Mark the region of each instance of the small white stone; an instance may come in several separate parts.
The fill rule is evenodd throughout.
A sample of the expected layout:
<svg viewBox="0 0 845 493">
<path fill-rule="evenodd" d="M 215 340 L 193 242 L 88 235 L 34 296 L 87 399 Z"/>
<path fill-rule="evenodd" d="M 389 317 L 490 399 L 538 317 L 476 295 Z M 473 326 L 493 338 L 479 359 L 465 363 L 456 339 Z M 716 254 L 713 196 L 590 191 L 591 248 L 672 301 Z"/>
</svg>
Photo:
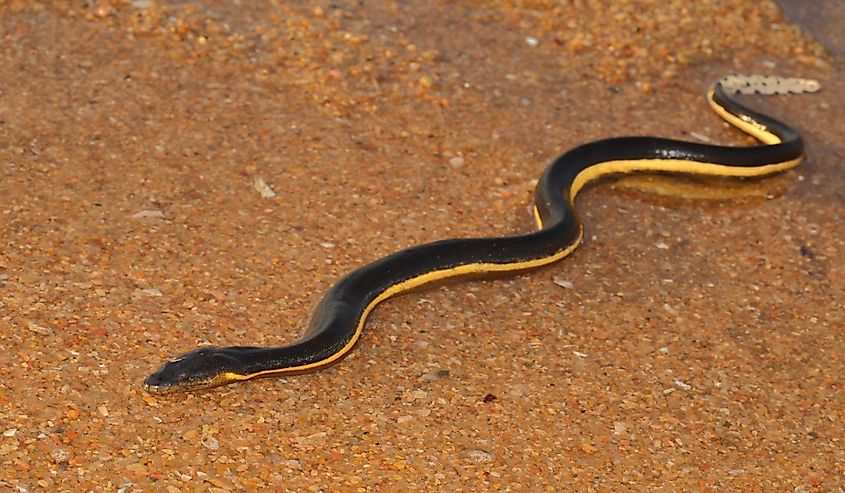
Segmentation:
<svg viewBox="0 0 845 493">
<path fill-rule="evenodd" d="M 160 297 L 164 294 L 158 289 L 154 288 L 147 288 L 145 289 L 140 289 L 139 291 L 149 296 Z"/>
<path fill-rule="evenodd" d="M 263 198 L 272 198 L 276 196 L 276 194 L 273 190 L 265 181 L 262 177 L 256 176 L 253 181 L 253 185 L 256 190 L 260 193 Z"/>
<path fill-rule="evenodd" d="M 553 283 L 558 286 L 562 287 L 566 289 L 574 289 L 574 284 L 570 281 L 558 278 L 554 278 Z"/>
<path fill-rule="evenodd" d="M 614 422 L 614 429 L 613 434 L 616 435 L 621 435 L 625 433 L 627 429 L 627 425 L 623 422 Z"/>
<path fill-rule="evenodd" d="M 144 218 L 163 218 L 165 217 L 162 211 L 158 210 L 142 210 L 131 217 L 138 219 Z"/>
</svg>

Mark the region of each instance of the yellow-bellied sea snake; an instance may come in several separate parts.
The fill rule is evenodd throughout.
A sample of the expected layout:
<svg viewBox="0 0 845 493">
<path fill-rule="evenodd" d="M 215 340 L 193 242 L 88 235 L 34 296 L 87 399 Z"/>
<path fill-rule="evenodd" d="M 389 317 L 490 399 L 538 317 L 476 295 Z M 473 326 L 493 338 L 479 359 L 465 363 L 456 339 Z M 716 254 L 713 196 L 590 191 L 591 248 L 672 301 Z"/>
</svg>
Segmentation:
<svg viewBox="0 0 845 493">
<path fill-rule="evenodd" d="M 538 231 L 518 236 L 444 240 L 412 247 L 381 258 L 346 275 L 329 290 L 315 310 L 305 335 L 292 345 L 278 347 L 202 347 L 170 360 L 144 381 L 145 390 L 156 393 L 210 387 L 264 376 L 281 375 L 320 369 L 342 359 L 360 339 L 368 314 L 382 301 L 430 282 L 467 275 L 501 272 L 519 272 L 549 264 L 567 256 L 578 246 L 583 236 L 583 228 L 574 211 L 574 199 L 585 184 L 601 176 L 639 171 L 673 172 L 736 177 L 753 177 L 775 173 L 795 167 L 804 157 L 803 144 L 799 134 L 788 125 L 749 109 L 731 98 L 736 93 L 776 94 L 812 92 L 820 88 L 817 82 L 806 79 L 731 75 L 720 80 L 706 93 L 710 106 L 724 120 L 761 141 L 765 145 L 753 147 L 726 147 L 651 137 L 627 137 L 606 139 L 581 145 L 558 157 L 543 173 L 536 187 L 534 213 Z"/>
</svg>

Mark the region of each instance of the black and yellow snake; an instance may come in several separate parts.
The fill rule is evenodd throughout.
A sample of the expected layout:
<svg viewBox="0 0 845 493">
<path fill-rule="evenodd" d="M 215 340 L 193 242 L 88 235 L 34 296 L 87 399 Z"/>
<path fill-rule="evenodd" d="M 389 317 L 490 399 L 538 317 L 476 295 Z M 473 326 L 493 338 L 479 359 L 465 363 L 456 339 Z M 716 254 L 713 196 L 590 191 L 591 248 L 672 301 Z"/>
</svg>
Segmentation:
<svg viewBox="0 0 845 493">
<path fill-rule="evenodd" d="M 389 255 L 347 274 L 329 290 L 317 307 L 305 334 L 298 342 L 282 347 L 202 347 L 170 360 L 143 382 L 146 390 L 156 393 L 211 387 L 258 377 L 316 370 L 336 362 L 349 353 L 360 337 L 368 315 L 381 301 L 434 281 L 482 273 L 519 272 L 549 264 L 567 256 L 580 244 L 584 230 L 574 210 L 575 197 L 585 184 L 605 175 L 643 171 L 673 172 L 736 177 L 751 177 L 771 174 L 795 167 L 803 158 L 803 143 L 798 133 L 786 124 L 746 108 L 731 97 L 737 93 L 779 94 L 816 91 L 819 84 L 812 80 L 754 76 L 729 76 L 717 81 L 707 95 L 711 107 L 721 118 L 765 144 L 757 147 L 725 147 L 653 137 L 627 137 L 606 139 L 581 145 L 560 156 L 546 168 L 536 187 L 534 209 L 537 231 L 519 236 L 444 240 L 412 247 Z"/>
</svg>

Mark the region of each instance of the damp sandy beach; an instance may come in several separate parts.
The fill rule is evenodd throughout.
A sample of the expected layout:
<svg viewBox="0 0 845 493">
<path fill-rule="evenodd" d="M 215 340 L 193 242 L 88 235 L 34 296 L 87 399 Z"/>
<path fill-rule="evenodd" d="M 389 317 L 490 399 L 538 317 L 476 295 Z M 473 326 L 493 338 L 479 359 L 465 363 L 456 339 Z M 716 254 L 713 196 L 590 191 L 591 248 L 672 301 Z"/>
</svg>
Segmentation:
<svg viewBox="0 0 845 493">
<path fill-rule="evenodd" d="M 405 491 L 576 492 L 645 491 L 841 492 L 845 474 L 845 66 L 835 47 L 799 28 L 770 1 L 676 1 L 268 2 L 120 0 L 36 2 L 0 1 L 0 492 L 380 492 Z M 793 125 L 805 138 L 807 161 L 796 169 L 761 181 L 650 176 L 602 180 L 579 194 L 577 208 L 586 228 L 585 242 L 565 260 L 525 275 L 444 285 L 392 299 L 375 309 L 357 346 L 341 363 L 320 372 L 160 397 L 143 391 L 142 381 L 165 361 L 201 345 L 284 345 L 299 338 L 321 296 L 341 275 L 399 249 L 442 238 L 509 235 L 532 230 L 532 191 L 545 165 L 572 146 L 614 135 L 652 135 L 730 145 L 755 144 L 712 113 L 703 95 L 714 79 L 735 72 L 817 78 L 823 90 L 809 95 L 743 97 L 744 102 Z"/>
</svg>

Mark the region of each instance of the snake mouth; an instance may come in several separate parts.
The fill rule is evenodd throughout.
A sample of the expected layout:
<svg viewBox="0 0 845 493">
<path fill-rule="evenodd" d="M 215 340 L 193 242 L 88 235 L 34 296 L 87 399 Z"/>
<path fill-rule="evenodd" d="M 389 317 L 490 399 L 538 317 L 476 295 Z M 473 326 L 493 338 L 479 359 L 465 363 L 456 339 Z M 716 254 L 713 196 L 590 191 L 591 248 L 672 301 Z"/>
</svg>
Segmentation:
<svg viewBox="0 0 845 493">
<path fill-rule="evenodd" d="M 148 393 L 158 395 L 162 395 L 175 392 L 175 390 L 170 388 L 167 386 L 161 386 L 151 385 L 144 383 L 142 388 Z"/>
<path fill-rule="evenodd" d="M 181 385 L 175 384 L 166 380 L 160 372 L 155 372 L 143 380 L 143 388 L 146 392 L 159 395 L 176 392 Z"/>
<path fill-rule="evenodd" d="M 216 385 L 205 380 L 201 380 L 178 382 L 172 382 L 162 381 L 155 373 L 146 378 L 143 383 L 143 388 L 147 393 L 157 395 L 166 395 L 195 390 L 210 388 Z"/>
</svg>

